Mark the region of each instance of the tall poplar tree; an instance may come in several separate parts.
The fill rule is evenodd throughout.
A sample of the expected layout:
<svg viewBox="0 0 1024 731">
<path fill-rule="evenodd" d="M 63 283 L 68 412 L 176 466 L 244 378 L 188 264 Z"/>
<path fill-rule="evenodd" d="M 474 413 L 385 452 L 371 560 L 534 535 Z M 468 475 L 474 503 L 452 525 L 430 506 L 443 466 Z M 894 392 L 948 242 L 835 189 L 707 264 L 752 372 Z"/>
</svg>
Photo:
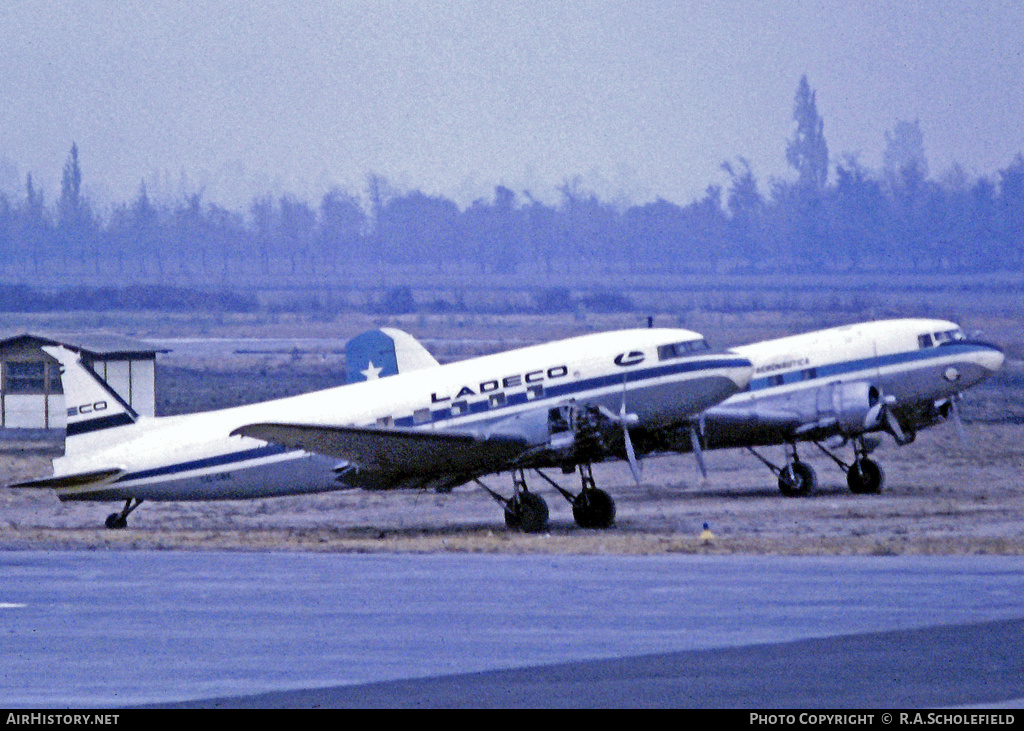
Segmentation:
<svg viewBox="0 0 1024 731">
<path fill-rule="evenodd" d="M 806 75 L 802 75 L 795 97 L 793 115 L 797 125 L 793 139 L 787 144 L 786 161 L 798 172 L 798 185 L 808 191 L 822 192 L 827 182 L 828 174 L 828 147 L 823 131 L 824 123 L 816 108 L 816 93 L 810 88 Z"/>
</svg>

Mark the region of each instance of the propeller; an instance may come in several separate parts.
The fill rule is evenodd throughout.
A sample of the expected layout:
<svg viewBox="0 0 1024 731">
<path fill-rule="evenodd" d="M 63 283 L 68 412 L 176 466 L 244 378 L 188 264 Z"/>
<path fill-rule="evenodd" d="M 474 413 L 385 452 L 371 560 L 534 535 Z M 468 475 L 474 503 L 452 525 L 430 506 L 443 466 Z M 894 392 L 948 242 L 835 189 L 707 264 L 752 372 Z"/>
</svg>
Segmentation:
<svg viewBox="0 0 1024 731">
<path fill-rule="evenodd" d="M 966 449 L 969 445 L 963 421 L 959 410 L 958 403 L 962 395 L 957 392 L 950 400 L 951 412 L 961 446 Z"/>
<path fill-rule="evenodd" d="M 636 484 L 640 485 L 642 477 L 642 467 L 637 458 L 630 434 L 629 427 L 638 423 L 640 418 L 634 413 L 628 413 L 626 407 L 626 384 L 624 378 L 623 385 L 623 392 L 619 410 L 617 414 L 603 406 L 598 406 L 599 411 L 607 418 L 622 425 L 625 450 L 628 463 Z"/>
<path fill-rule="evenodd" d="M 904 445 L 913 441 L 913 436 L 908 436 L 904 431 L 898 420 L 892 412 L 891 406 L 896 403 L 896 396 L 886 395 L 878 387 L 876 401 L 869 409 L 864 420 L 864 430 L 870 430 L 882 425 L 894 438 L 897 444 Z"/>
<path fill-rule="evenodd" d="M 699 469 L 704 479 L 707 479 L 707 470 L 703 455 L 703 450 L 700 438 L 704 431 L 704 423 L 703 414 L 699 419 L 699 426 L 691 422 L 689 432 L 692 450 L 696 460 Z"/>
<path fill-rule="evenodd" d="M 898 444 L 903 445 L 908 443 L 913 440 L 906 435 L 898 421 L 892 413 L 890 409 L 886 408 L 883 413 L 883 416 L 886 428 L 893 436 Z"/>
</svg>

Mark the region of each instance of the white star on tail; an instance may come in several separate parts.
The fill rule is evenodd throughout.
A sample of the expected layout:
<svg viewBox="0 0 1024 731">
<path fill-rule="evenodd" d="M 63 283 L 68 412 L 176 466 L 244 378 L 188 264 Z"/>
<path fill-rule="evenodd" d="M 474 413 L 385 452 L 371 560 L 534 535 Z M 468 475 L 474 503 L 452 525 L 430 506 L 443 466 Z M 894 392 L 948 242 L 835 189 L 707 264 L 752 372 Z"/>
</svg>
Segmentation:
<svg viewBox="0 0 1024 731">
<path fill-rule="evenodd" d="M 372 361 L 369 361 L 367 369 L 360 371 L 361 374 L 364 375 L 367 381 L 372 380 L 376 380 L 380 377 L 379 374 L 384 369 L 380 367 L 376 367 Z"/>
</svg>

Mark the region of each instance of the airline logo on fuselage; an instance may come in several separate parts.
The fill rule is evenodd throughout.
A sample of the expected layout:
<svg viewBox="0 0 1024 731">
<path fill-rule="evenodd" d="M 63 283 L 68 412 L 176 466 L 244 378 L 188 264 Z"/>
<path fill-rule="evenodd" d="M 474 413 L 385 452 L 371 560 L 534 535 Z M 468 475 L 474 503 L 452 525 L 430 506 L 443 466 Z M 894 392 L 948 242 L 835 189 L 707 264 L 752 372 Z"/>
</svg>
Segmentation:
<svg viewBox="0 0 1024 731">
<path fill-rule="evenodd" d="M 755 375 L 759 374 L 768 373 L 780 370 L 787 370 L 796 368 L 810 364 L 810 359 L 805 357 L 788 360 L 783 362 L 770 364 L 758 367 L 754 372 Z"/>
<path fill-rule="evenodd" d="M 78 415 L 83 415 L 106 410 L 109 407 L 107 401 L 102 400 L 91 404 L 86 404 L 73 407 L 67 409 L 67 416 L 72 417 Z"/>
<path fill-rule="evenodd" d="M 432 403 L 439 403 L 455 399 L 498 391 L 503 389 L 534 385 L 546 381 L 562 378 L 568 375 L 568 367 L 564 364 L 544 369 L 534 370 L 523 374 L 519 374 L 486 380 L 472 386 L 465 385 L 454 395 L 440 395 L 436 392 L 432 393 L 431 398 Z"/>
<path fill-rule="evenodd" d="M 614 358 L 614 362 L 616 365 L 625 367 L 638 364 L 644 361 L 645 357 L 642 351 L 631 351 L 628 353 L 623 353 L 618 355 Z"/>
</svg>

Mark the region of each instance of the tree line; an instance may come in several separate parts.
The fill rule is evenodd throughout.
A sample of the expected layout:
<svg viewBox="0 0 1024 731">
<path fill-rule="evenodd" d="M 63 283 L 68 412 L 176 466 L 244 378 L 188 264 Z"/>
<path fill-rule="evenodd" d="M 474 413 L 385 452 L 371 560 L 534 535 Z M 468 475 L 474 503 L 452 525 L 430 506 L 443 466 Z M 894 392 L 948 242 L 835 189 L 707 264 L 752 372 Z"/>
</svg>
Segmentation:
<svg viewBox="0 0 1024 731">
<path fill-rule="evenodd" d="M 794 131 L 785 154 L 796 179 L 759 181 L 747 160 L 740 158 L 722 163 L 728 183 L 708 186 L 703 196 L 683 206 L 663 199 L 630 206 L 603 201 L 571 180 L 560 186 L 558 202 L 548 203 L 499 185 L 490 197 L 461 208 L 447 197 L 395 189 L 380 175 L 370 175 L 361 194 L 334 188 L 314 204 L 288 194 L 256 197 L 246 211 L 230 211 L 195 192 L 171 202 L 152 200 L 143 181 L 134 199 L 100 212 L 82 191 L 82 166 L 77 145 L 71 146 L 57 198 L 50 204 L 29 173 L 22 195 L 0 194 L 0 282 L 37 284 L 46 276 L 65 276 L 95 283 L 116 275 L 130 282 L 187 282 L 243 287 L 261 277 L 287 274 L 307 282 L 340 281 L 353 272 L 408 271 L 464 276 L 468 281 L 480 274 L 552 277 L 585 265 L 598 279 L 619 274 L 679 274 L 704 271 L 759 273 L 812 272 L 966 272 L 1015 271 L 1024 268 L 1024 157 L 1020 154 L 992 176 L 971 177 L 957 166 L 936 178 L 929 173 L 919 122 L 902 121 L 887 134 L 883 170 L 868 170 L 854 154 L 831 159 L 814 92 L 805 77 L 800 80 L 793 106 Z"/>
</svg>

